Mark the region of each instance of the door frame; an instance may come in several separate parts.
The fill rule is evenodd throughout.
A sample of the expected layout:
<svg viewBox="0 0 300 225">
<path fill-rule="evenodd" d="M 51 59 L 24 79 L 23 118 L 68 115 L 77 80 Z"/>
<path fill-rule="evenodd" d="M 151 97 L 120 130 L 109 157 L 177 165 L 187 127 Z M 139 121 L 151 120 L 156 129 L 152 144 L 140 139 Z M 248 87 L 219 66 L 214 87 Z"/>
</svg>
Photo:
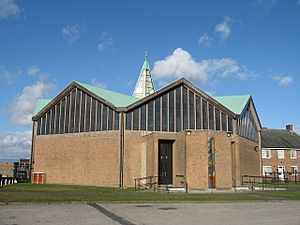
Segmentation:
<svg viewBox="0 0 300 225">
<path fill-rule="evenodd" d="M 166 139 L 159 139 L 158 142 L 158 156 L 157 154 L 158 160 L 158 184 L 161 185 L 173 185 L 173 145 L 175 141 L 176 140 Z M 170 144 L 171 148 L 171 158 L 172 159 L 168 160 L 171 164 L 171 166 L 169 167 L 171 171 L 170 172 L 171 176 L 170 181 L 169 183 L 162 183 L 161 180 L 160 176 L 161 166 L 160 159 L 161 161 L 161 153 L 160 149 L 161 145 L 160 144 L 162 143 L 166 143 Z"/>
</svg>

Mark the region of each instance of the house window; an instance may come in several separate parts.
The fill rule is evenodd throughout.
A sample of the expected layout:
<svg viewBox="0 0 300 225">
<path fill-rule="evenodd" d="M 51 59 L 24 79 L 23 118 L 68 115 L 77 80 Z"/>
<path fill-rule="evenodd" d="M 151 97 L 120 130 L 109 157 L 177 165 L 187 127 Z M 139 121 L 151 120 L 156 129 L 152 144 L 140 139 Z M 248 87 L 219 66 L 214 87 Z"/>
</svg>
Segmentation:
<svg viewBox="0 0 300 225">
<path fill-rule="evenodd" d="M 290 155 L 291 159 L 297 159 L 297 151 L 295 150 L 290 150 Z"/>
<path fill-rule="evenodd" d="M 262 158 L 271 158 L 271 150 L 266 149 L 268 150 L 264 149 L 262 151 Z"/>
<path fill-rule="evenodd" d="M 277 150 L 278 158 L 279 159 L 284 159 L 284 150 Z"/>
<path fill-rule="evenodd" d="M 298 166 L 291 166 L 291 174 L 293 175 L 297 175 L 298 171 Z"/>
<path fill-rule="evenodd" d="M 270 166 L 263 166 L 263 174 L 264 176 L 268 176 L 272 175 L 272 167 Z"/>
</svg>

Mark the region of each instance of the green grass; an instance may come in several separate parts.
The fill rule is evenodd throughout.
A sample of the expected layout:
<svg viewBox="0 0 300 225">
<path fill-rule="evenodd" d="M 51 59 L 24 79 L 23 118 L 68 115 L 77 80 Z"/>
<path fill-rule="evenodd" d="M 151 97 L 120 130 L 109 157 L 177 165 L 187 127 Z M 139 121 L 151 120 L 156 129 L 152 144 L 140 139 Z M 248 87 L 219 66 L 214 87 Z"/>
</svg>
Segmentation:
<svg viewBox="0 0 300 225">
<path fill-rule="evenodd" d="M 280 200 L 300 200 L 300 184 L 291 185 L 289 191 L 276 191 L 245 193 L 212 193 L 190 194 L 175 194 L 157 193 L 141 191 L 142 192 L 137 192 L 132 189 L 124 189 L 105 187 L 86 186 L 64 185 L 46 184 L 40 185 L 24 183 L 22 184 L 14 184 L 0 188 L 0 202 L 4 203 L 15 202 L 74 202 L 78 201 L 87 202 L 97 202 L 101 201 L 106 202 L 142 202 L 165 201 L 201 201 L 199 202 L 214 201 L 218 202 L 227 201 L 257 201 Z"/>
</svg>

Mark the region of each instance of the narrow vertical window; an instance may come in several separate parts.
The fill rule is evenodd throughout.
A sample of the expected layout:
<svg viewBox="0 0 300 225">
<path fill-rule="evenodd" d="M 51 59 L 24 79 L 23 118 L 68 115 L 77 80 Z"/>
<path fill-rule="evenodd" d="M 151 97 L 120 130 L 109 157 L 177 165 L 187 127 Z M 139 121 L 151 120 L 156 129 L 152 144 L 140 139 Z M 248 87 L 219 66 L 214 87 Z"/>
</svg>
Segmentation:
<svg viewBox="0 0 300 225">
<path fill-rule="evenodd" d="M 174 132 L 174 90 L 172 90 L 169 94 L 169 130 L 170 132 Z"/>
<path fill-rule="evenodd" d="M 214 108 L 210 103 L 209 106 L 209 128 L 210 130 L 214 130 L 214 126 L 215 122 L 214 117 Z"/>
<path fill-rule="evenodd" d="M 54 134 L 54 130 L 55 120 L 55 107 L 51 109 L 51 114 L 50 129 L 50 134 Z"/>
<path fill-rule="evenodd" d="M 232 126 L 232 118 L 228 117 L 228 131 L 231 132 L 233 131 Z"/>
<path fill-rule="evenodd" d="M 69 121 L 70 105 L 70 93 L 67 97 L 66 104 L 66 114 L 65 119 L 66 117 L 65 122 L 65 133 L 68 133 L 69 131 Z"/>
<path fill-rule="evenodd" d="M 160 97 L 159 97 L 155 99 L 155 129 L 156 131 L 160 131 L 160 117 L 161 119 L 160 115 L 161 117 L 160 112 Z"/>
<path fill-rule="evenodd" d="M 187 88 L 185 87 L 183 87 L 182 92 L 183 109 L 183 129 L 188 129 L 188 107 L 187 103 L 188 105 L 187 98 Z"/>
<path fill-rule="evenodd" d="M 179 88 L 176 88 L 176 131 L 181 131 L 182 127 L 181 129 L 181 87 L 177 87 Z"/>
<path fill-rule="evenodd" d="M 208 129 L 208 122 L 207 107 L 207 101 L 206 101 L 202 99 L 202 111 L 203 125 L 203 129 Z"/>
<path fill-rule="evenodd" d="M 91 131 L 95 131 L 96 129 L 96 117 L 95 119 L 96 115 L 96 101 L 93 97 L 92 99 L 91 114 Z"/>
<path fill-rule="evenodd" d="M 109 112 L 108 117 L 108 130 L 113 130 L 113 110 L 110 108 L 108 108 L 108 114 Z"/>
<path fill-rule="evenodd" d="M 86 105 L 85 107 L 86 99 L 86 94 L 82 92 L 81 108 L 81 117 L 80 128 L 80 132 L 84 132 L 85 131 L 84 129 L 85 115 L 85 111 Z"/>
<path fill-rule="evenodd" d="M 40 131 L 41 135 L 44 135 L 45 134 L 45 130 L 46 124 L 45 126 L 46 122 L 46 115 L 44 115 L 41 119 L 41 133 Z"/>
<path fill-rule="evenodd" d="M 195 129 L 195 117 L 194 102 L 194 93 L 191 91 L 189 91 L 189 113 L 190 123 L 190 127 L 188 128 L 192 129 Z"/>
<path fill-rule="evenodd" d="M 76 93 L 76 89 L 74 89 L 71 93 L 71 103 L 70 110 L 71 108 L 70 117 L 70 133 L 73 133 L 74 131 L 74 123 L 75 117 L 74 119 L 75 115 L 75 109 Z"/>
<path fill-rule="evenodd" d="M 102 129 L 103 131 L 107 130 L 107 122 L 108 118 L 106 117 L 108 117 L 107 112 L 107 106 L 103 105 L 102 121 Z"/>
<path fill-rule="evenodd" d="M 60 127 L 60 131 L 59 133 L 61 134 L 65 132 L 65 102 L 66 102 L 64 98 L 61 103 L 61 112 Z"/>
<path fill-rule="evenodd" d="M 132 118 L 131 120 L 132 116 L 132 112 L 130 111 L 131 112 L 127 112 L 126 115 L 126 130 L 131 130 L 131 124 Z"/>
<path fill-rule="evenodd" d="M 41 123 L 41 119 L 39 119 L 37 123 L 37 135 L 40 135 Z"/>
<path fill-rule="evenodd" d="M 216 107 L 215 110 L 215 114 L 216 126 L 216 130 L 220 130 L 220 112 Z"/>
<path fill-rule="evenodd" d="M 50 111 L 49 111 L 46 116 L 46 125 L 45 134 L 48 135 L 49 134 L 50 126 Z"/>
<path fill-rule="evenodd" d="M 90 125 L 91 109 L 91 97 L 89 96 L 87 96 L 86 101 L 86 112 L 85 116 L 86 114 L 85 121 L 85 131 L 88 132 L 90 131 Z"/>
<path fill-rule="evenodd" d="M 102 103 L 98 102 L 97 107 L 97 131 L 101 131 L 101 125 L 102 111 L 101 113 L 102 107 Z"/>
<path fill-rule="evenodd" d="M 113 112 L 115 113 L 114 118 L 114 130 L 118 130 L 119 128 L 119 114 L 121 113 L 117 112 Z"/>
<path fill-rule="evenodd" d="M 133 111 L 133 130 L 138 130 L 139 128 L 139 108 L 135 108 Z"/>
<path fill-rule="evenodd" d="M 196 96 L 196 129 L 201 129 L 201 98 L 198 96 Z"/>
<path fill-rule="evenodd" d="M 167 113 L 167 109 L 168 105 L 167 104 L 167 94 L 164 94 L 162 97 L 162 131 L 167 131 L 168 127 Z"/>
<path fill-rule="evenodd" d="M 80 105 L 81 101 L 80 103 L 81 97 L 81 93 L 82 93 L 81 91 L 77 89 L 76 102 L 75 118 L 75 122 L 74 129 L 75 132 L 79 132 L 80 124 L 80 113 L 81 103 Z"/>
<path fill-rule="evenodd" d="M 222 127 L 222 131 L 227 131 L 227 125 L 226 116 L 222 111 L 221 115 Z"/>
<path fill-rule="evenodd" d="M 59 132 L 60 118 L 61 120 L 60 115 L 61 115 L 60 108 L 60 103 L 61 102 L 57 103 L 56 108 L 56 112 L 55 127 L 55 134 L 58 134 Z"/>
<path fill-rule="evenodd" d="M 146 130 L 146 106 L 145 104 L 141 106 L 141 114 L 140 125 L 140 129 L 142 130 Z"/>
<path fill-rule="evenodd" d="M 149 131 L 153 131 L 153 101 L 150 101 L 148 104 L 148 129 Z"/>
</svg>

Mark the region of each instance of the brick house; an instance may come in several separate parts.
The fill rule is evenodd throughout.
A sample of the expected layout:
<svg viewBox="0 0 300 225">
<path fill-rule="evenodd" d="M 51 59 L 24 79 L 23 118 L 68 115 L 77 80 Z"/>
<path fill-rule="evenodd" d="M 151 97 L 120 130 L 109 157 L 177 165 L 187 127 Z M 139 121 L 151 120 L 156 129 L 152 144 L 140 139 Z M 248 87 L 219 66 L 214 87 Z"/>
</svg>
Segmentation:
<svg viewBox="0 0 300 225">
<path fill-rule="evenodd" d="M 260 175 L 261 162 L 260 157 L 260 138 L 261 126 L 251 95 L 214 97 L 207 94 L 185 79 L 181 79 L 155 91 L 147 59 L 145 59 L 133 95 L 129 96 L 91 85 L 78 82 L 73 82 L 54 98 L 50 100 L 39 100 L 33 118 L 32 163 L 31 167 L 33 173 L 46 173 L 46 183 L 74 184 L 129 187 L 134 185 L 134 178 L 150 176 L 158 176 L 159 185 L 181 186 L 182 180 L 188 182 L 190 189 L 230 189 L 235 184 L 240 185 L 241 175 Z"/>
<path fill-rule="evenodd" d="M 293 125 L 287 125 L 285 129 L 272 129 L 262 128 L 262 174 L 266 176 L 275 176 L 283 181 L 286 177 L 292 181 L 297 179 L 299 182 L 300 178 L 296 176 L 298 175 L 298 170 L 300 167 L 300 137 L 297 133 L 293 131 Z"/>
</svg>

